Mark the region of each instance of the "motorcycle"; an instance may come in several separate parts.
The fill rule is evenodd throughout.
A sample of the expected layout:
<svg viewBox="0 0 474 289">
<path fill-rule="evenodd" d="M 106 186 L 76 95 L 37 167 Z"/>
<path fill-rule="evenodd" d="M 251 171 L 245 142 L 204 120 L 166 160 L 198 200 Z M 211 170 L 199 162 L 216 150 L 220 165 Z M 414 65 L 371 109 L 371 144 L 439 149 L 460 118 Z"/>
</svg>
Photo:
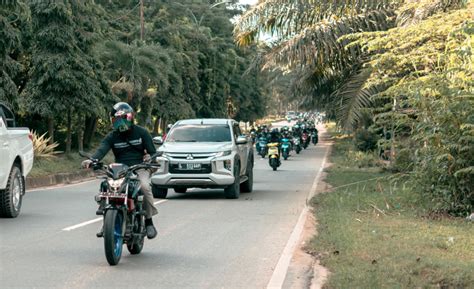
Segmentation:
<svg viewBox="0 0 474 289">
<path fill-rule="evenodd" d="M 253 132 L 250 132 L 250 136 L 252 141 L 252 144 L 255 144 L 256 142 L 256 135 L 255 131 L 251 131 Z"/>
<path fill-rule="evenodd" d="M 146 163 L 136 165 L 129 167 L 127 165 L 116 163 L 105 165 L 97 160 L 93 159 L 87 154 L 80 152 L 80 155 L 87 158 L 92 161 L 91 167 L 96 171 L 104 172 L 106 176 L 98 177 L 104 180 L 100 183 L 100 190 L 99 194 L 95 196 L 95 200 L 99 206 L 96 215 L 103 215 L 103 232 L 105 256 L 110 265 L 117 265 L 121 258 L 123 245 L 126 244 L 128 251 L 133 255 L 138 254 L 142 251 L 146 234 L 145 222 L 144 197 L 140 191 L 141 185 L 136 172 L 141 169 L 154 169 L 158 168 L 158 164 Z M 156 157 L 152 155 L 152 160 Z"/>
<path fill-rule="evenodd" d="M 301 140 L 302 138 L 302 145 L 305 150 L 308 146 L 309 142 L 309 137 L 307 133 L 305 131 L 302 135 Z"/>
<path fill-rule="evenodd" d="M 277 169 L 281 164 L 278 146 L 280 145 L 277 143 L 270 143 L 267 145 L 268 147 L 269 164 L 273 169 L 275 172 Z"/>
<path fill-rule="evenodd" d="M 261 155 L 262 158 L 266 158 L 265 157 L 267 153 L 267 143 L 268 145 L 267 138 L 265 137 L 260 137 L 258 140 L 257 144 L 256 142 L 256 149 L 258 154 Z"/>
<path fill-rule="evenodd" d="M 318 143 L 318 133 L 315 131 L 314 130 L 311 134 L 311 140 L 314 146 L 315 145 Z"/>
<path fill-rule="evenodd" d="M 301 146 L 301 141 L 299 137 L 294 137 L 293 139 L 293 143 L 295 150 L 295 151 L 298 155 L 302 149 Z"/>
<path fill-rule="evenodd" d="M 288 138 L 284 138 L 280 141 L 282 141 L 281 149 L 282 155 L 285 161 L 286 160 L 287 160 L 290 154 L 291 148 L 291 143 L 289 139 Z"/>
</svg>

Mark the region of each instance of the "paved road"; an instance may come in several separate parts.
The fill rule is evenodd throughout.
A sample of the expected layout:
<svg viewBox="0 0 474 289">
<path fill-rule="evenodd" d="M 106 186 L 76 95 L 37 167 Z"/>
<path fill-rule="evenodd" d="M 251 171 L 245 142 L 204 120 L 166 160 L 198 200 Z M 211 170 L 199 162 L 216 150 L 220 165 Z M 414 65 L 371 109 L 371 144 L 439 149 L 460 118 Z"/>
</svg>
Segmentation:
<svg viewBox="0 0 474 289">
<path fill-rule="evenodd" d="M 195 190 L 186 194 L 170 193 L 167 200 L 158 204 L 159 214 L 154 219 L 160 235 L 154 240 L 146 240 L 144 251 L 140 255 L 130 256 L 125 248 L 119 265 L 111 268 L 106 261 L 103 249 L 103 240 L 94 237 L 101 224 L 97 222 L 68 231 L 62 229 L 97 218 L 93 199 L 99 183 L 95 181 L 60 188 L 32 191 L 25 196 L 22 213 L 18 219 L 0 219 L 0 288 L 265 288 L 299 216 L 327 147 L 318 145 L 291 157 L 274 173 L 266 161 L 256 157 L 254 192 L 241 195 L 239 200 L 228 200 L 223 197 L 221 190 Z"/>
</svg>

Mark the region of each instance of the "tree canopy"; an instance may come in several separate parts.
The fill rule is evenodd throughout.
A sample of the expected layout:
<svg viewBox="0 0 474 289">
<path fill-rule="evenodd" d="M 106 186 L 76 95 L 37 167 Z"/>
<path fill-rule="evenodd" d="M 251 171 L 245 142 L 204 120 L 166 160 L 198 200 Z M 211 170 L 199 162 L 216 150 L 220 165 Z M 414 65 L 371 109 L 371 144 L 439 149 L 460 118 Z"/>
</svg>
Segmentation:
<svg viewBox="0 0 474 289">
<path fill-rule="evenodd" d="M 115 101 L 127 101 L 136 109 L 138 123 L 156 132 L 167 123 L 186 117 L 234 117 L 246 121 L 251 121 L 265 114 L 265 96 L 256 73 L 248 75 L 243 74 L 250 65 L 255 53 L 253 48 L 241 48 L 234 45 L 232 18 L 244 11 L 237 1 L 222 2 L 209 0 L 189 1 L 143 1 L 143 12 L 144 32 L 142 37 L 140 26 L 140 0 L 122 0 L 118 1 L 98 0 L 74 1 L 70 0 L 38 1 L 23 0 L 0 6 L 0 73 L 0 100 L 8 103 L 21 115 L 20 122 L 39 132 L 48 131 L 52 141 L 56 138 L 61 142 L 66 139 L 65 147 L 68 152 L 72 146 L 89 145 L 95 131 L 108 129 L 107 113 Z"/>
</svg>

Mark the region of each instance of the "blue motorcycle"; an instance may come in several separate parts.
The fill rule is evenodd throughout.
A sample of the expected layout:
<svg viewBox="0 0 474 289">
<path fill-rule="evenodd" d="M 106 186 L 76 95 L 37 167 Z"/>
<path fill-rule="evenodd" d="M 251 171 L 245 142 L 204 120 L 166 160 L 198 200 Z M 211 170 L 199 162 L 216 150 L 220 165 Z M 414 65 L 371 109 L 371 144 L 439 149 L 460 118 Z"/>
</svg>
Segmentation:
<svg viewBox="0 0 474 289">
<path fill-rule="evenodd" d="M 256 150 L 259 155 L 261 155 L 262 158 L 266 158 L 265 157 L 267 153 L 268 147 L 267 149 L 267 144 L 268 142 L 266 137 L 259 137 L 256 143 Z"/>
<path fill-rule="evenodd" d="M 283 138 L 281 141 L 281 147 L 282 155 L 285 161 L 286 160 L 287 160 L 290 154 L 291 149 L 291 144 L 290 139 L 286 138 Z"/>
</svg>

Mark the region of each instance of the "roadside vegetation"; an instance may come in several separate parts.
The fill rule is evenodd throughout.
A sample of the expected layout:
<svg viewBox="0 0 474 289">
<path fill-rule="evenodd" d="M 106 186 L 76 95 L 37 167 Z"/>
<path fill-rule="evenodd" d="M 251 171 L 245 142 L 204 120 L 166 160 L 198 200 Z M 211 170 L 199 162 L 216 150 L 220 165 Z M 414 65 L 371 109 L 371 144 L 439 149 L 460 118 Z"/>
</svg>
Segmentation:
<svg viewBox="0 0 474 289">
<path fill-rule="evenodd" d="M 461 218 L 455 218 L 445 214 L 432 214 L 430 200 L 423 195 L 421 188 L 410 183 L 408 178 L 402 174 L 387 169 L 387 162 L 381 161 L 375 153 L 358 151 L 351 136 L 333 133 L 334 146 L 329 160 L 331 165 L 327 170 L 326 182 L 333 188 L 316 196 L 312 201 L 318 224 L 318 234 L 312 240 L 306 249 L 320 260 L 322 265 L 328 268 L 331 273 L 324 288 L 471 288 L 474 283 L 474 250 L 474 230 L 473 223 Z"/>
<path fill-rule="evenodd" d="M 388 162 L 388 167 L 409 179 L 423 196 L 432 213 L 464 217 L 474 212 L 474 52 L 474 0 L 442 0 L 336 1 L 330 5 L 323 1 L 293 1 L 277 0 L 260 2 L 241 17 L 234 31 L 236 41 L 243 46 L 258 42 L 262 33 L 273 35 L 272 43 L 259 43 L 266 48 L 258 56 L 260 70 L 272 71 L 275 80 L 287 83 L 286 92 L 287 98 L 297 101 L 302 107 L 324 111 L 329 120 L 335 120 L 339 128 L 352 135 L 357 144 L 359 152 L 354 152 L 353 158 L 363 158 L 365 162 L 377 162 L 379 158 Z"/>
<path fill-rule="evenodd" d="M 73 151 L 93 148 L 91 143 L 111 129 L 108 114 L 112 105 L 119 101 L 128 101 L 137 112 L 136 121 L 156 135 L 169 124 L 186 117 L 232 117 L 245 121 L 253 121 L 265 115 L 267 94 L 264 77 L 256 71 L 244 73 L 250 66 L 255 54 L 255 47 L 241 48 L 234 44 L 232 19 L 246 8 L 235 1 L 184 0 L 180 1 L 96 0 L 76 1 L 72 0 L 39 1 L 19 0 L 0 4 L 0 101 L 7 103 L 18 115 L 17 120 L 19 125 L 28 127 L 40 135 L 46 134 L 50 144 L 58 143 L 56 150 L 69 154 Z M 140 17 L 141 3 L 143 4 L 143 18 Z"/>
</svg>

